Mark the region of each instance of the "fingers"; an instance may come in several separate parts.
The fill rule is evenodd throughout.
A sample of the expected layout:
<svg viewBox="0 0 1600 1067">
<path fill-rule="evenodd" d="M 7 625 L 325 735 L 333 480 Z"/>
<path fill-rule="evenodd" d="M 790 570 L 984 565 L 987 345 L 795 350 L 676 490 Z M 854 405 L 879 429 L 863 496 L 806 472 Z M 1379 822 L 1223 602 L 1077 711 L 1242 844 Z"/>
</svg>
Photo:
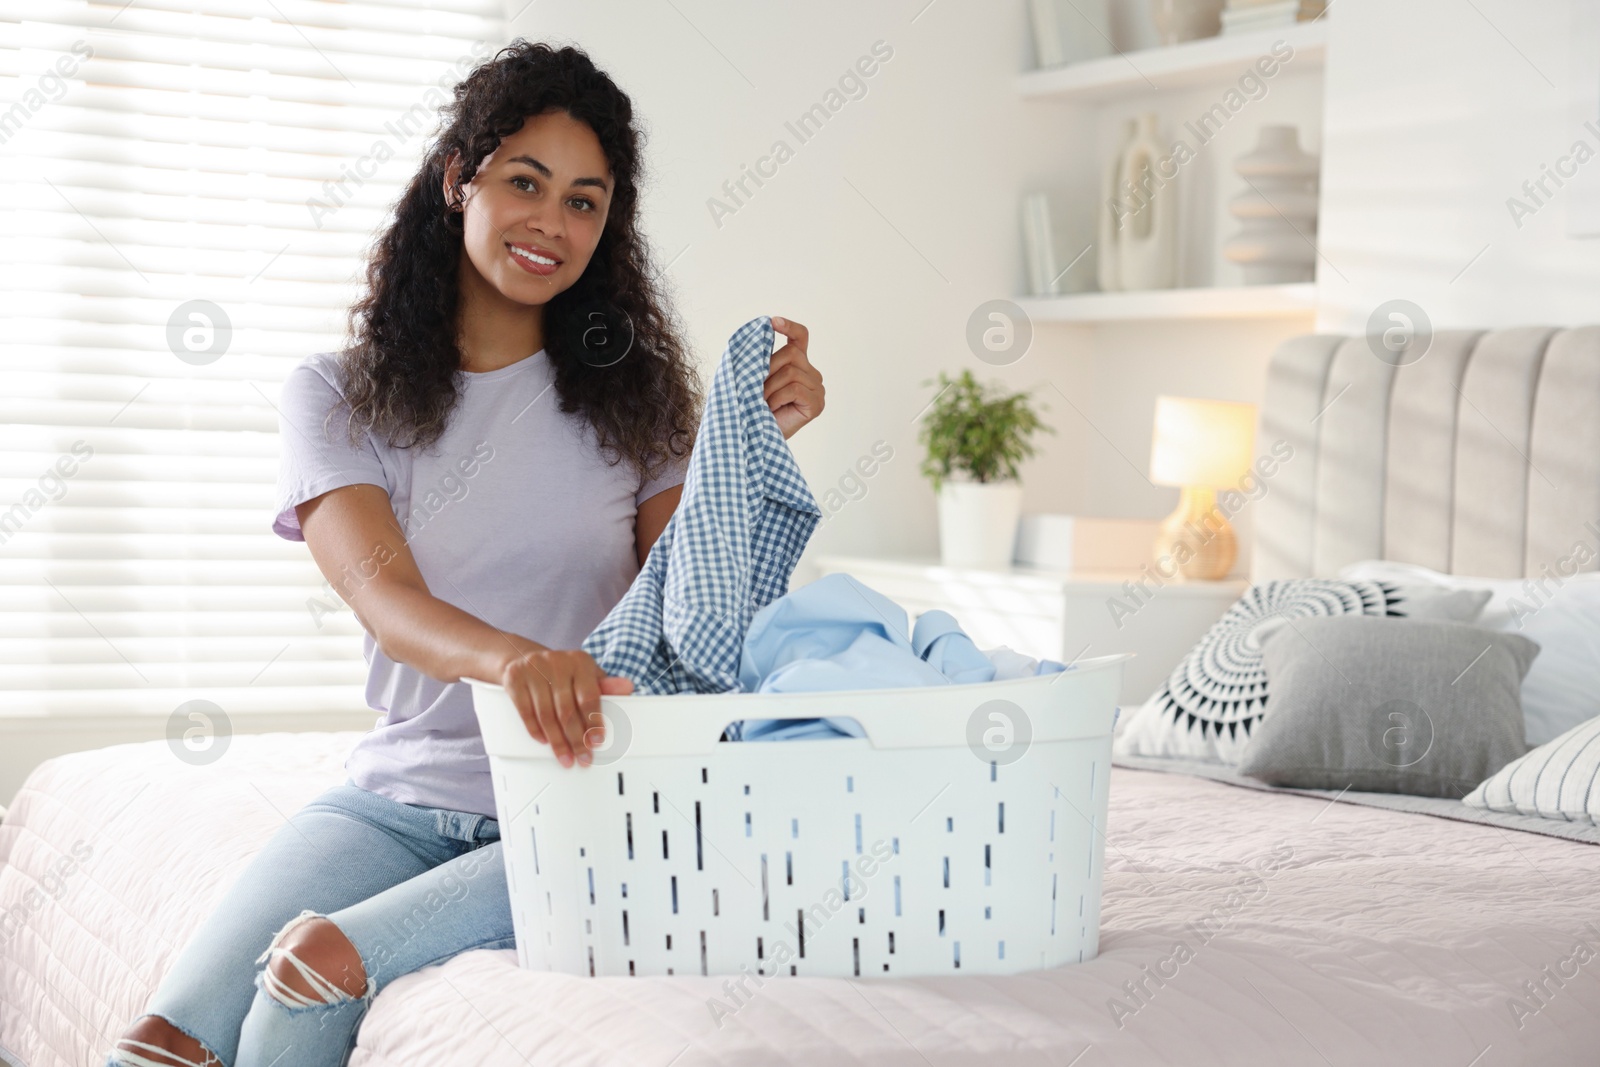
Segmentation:
<svg viewBox="0 0 1600 1067">
<path fill-rule="evenodd" d="M 792 365 L 803 368 L 820 377 L 820 373 L 813 369 L 814 365 L 809 362 L 808 353 L 794 344 L 786 344 L 775 351 L 769 359 L 769 373 L 774 373 L 781 369 Z"/>
<path fill-rule="evenodd" d="M 502 682 L 535 740 L 549 745 L 553 753 L 564 766 L 570 766 L 574 756 L 560 720 L 558 705 L 553 692 L 559 688 L 560 669 L 547 649 L 526 654 L 507 665 Z"/>
<path fill-rule="evenodd" d="M 605 742 L 605 727 L 600 705 L 601 694 L 620 696 L 634 692 L 632 679 L 606 676 L 590 655 L 580 650 L 541 650 L 528 653 L 508 666 L 503 681 L 532 737 L 550 746 L 553 755 L 564 767 L 592 765 L 592 751 Z"/>
<path fill-rule="evenodd" d="M 552 689 L 556 708 L 556 717 L 567 744 L 569 758 L 563 760 L 563 765 L 569 765 L 572 758 L 587 765 L 590 757 L 583 739 L 585 725 L 573 692 L 573 679 L 568 677 L 563 685 L 560 679 Z"/>
<path fill-rule="evenodd" d="M 537 706 L 530 693 L 526 688 L 506 686 L 507 692 L 512 698 L 514 704 L 531 737 L 538 743 L 547 744 L 547 738 L 538 718 Z"/>
<path fill-rule="evenodd" d="M 592 751 L 604 743 L 604 720 L 600 713 L 600 685 L 601 673 L 597 666 L 591 671 L 579 670 L 575 676 L 573 689 L 577 704 L 583 749 L 578 761 L 586 765 L 592 760 Z"/>
<path fill-rule="evenodd" d="M 552 752 L 564 767 L 572 765 L 575 756 L 561 721 L 560 711 L 555 694 L 556 686 L 543 686 L 537 698 L 538 719 Z"/>
<path fill-rule="evenodd" d="M 769 360 L 769 373 L 763 385 L 764 399 L 775 414 L 781 411 L 780 426 L 786 438 L 800 426 L 819 415 L 824 405 L 824 387 L 820 371 L 809 362 L 806 346 L 809 342 L 809 332 L 804 325 L 778 316 L 772 316 L 773 328 L 791 340 L 778 349 Z"/>
<path fill-rule="evenodd" d="M 559 729 L 553 729 L 552 711 L 553 707 L 549 684 L 542 670 L 530 663 L 524 662 L 507 670 L 513 676 L 506 684 L 507 691 L 511 693 L 531 736 L 537 741 L 548 744 L 559 757 L 564 745 Z"/>
<path fill-rule="evenodd" d="M 768 395 L 767 400 L 769 406 L 775 410 L 790 402 L 801 406 L 811 395 L 804 384 L 796 382 L 785 386 Z"/>
<path fill-rule="evenodd" d="M 792 383 L 808 386 L 814 383 L 815 371 L 808 372 L 809 368 L 802 369 L 799 365 L 791 363 L 780 369 L 770 372 L 763 385 L 764 397 L 770 405 L 773 396 L 781 388 Z"/>
<path fill-rule="evenodd" d="M 562 727 L 562 715 L 555 705 L 555 698 L 546 693 L 546 699 L 539 704 L 539 723 L 544 729 L 544 736 L 551 751 L 564 767 L 573 765 L 573 748 L 566 738 L 566 731 Z"/>
<path fill-rule="evenodd" d="M 807 349 L 809 341 L 809 331 L 803 324 L 778 316 L 770 316 L 774 330 L 787 338 L 789 344 L 795 345 L 803 352 Z"/>
<path fill-rule="evenodd" d="M 525 656 L 506 664 L 500 682 L 516 708 L 530 735 L 539 743 L 547 743 L 546 735 L 539 720 L 539 706 L 536 683 L 541 676 L 529 657 Z"/>
</svg>

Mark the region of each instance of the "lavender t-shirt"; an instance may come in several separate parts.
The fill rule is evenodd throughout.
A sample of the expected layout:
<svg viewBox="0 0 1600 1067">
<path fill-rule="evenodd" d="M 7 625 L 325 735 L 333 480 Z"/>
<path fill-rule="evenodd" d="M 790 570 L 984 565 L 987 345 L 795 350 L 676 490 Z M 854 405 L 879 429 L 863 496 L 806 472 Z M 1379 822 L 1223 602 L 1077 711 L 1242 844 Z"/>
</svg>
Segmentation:
<svg viewBox="0 0 1600 1067">
<path fill-rule="evenodd" d="M 320 352 L 305 359 L 285 380 L 280 401 L 280 469 L 273 531 L 289 540 L 304 541 L 293 507 L 338 487 L 366 482 L 385 488 L 430 593 L 507 632 L 559 649 L 576 649 L 620 599 L 638 573 L 634 526 L 639 503 L 683 481 L 689 457 L 676 458 L 646 485 L 626 459 L 610 465 L 598 448 L 593 428 L 581 412 L 561 413 L 547 353 L 543 350 L 499 370 L 463 374 L 466 383 L 443 436 L 425 451 L 395 448 L 368 435 L 353 449 L 344 433 L 348 419 L 336 354 Z M 496 812 L 487 759 L 467 683 L 446 683 L 387 658 L 367 632 L 362 645 L 368 669 L 365 700 L 383 715 L 351 751 L 344 766 L 355 784 L 401 802 L 492 815 Z"/>
</svg>

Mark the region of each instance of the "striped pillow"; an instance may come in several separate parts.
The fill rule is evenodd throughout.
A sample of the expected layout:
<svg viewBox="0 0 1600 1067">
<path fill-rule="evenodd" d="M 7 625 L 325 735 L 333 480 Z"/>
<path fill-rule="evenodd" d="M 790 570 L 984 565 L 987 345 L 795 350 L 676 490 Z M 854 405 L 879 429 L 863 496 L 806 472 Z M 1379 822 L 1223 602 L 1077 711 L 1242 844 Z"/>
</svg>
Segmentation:
<svg viewBox="0 0 1600 1067">
<path fill-rule="evenodd" d="M 1523 755 L 1478 785 L 1463 801 L 1474 806 L 1493 811 L 1542 817 L 1600 826 L 1600 717 L 1595 717 Z"/>
</svg>

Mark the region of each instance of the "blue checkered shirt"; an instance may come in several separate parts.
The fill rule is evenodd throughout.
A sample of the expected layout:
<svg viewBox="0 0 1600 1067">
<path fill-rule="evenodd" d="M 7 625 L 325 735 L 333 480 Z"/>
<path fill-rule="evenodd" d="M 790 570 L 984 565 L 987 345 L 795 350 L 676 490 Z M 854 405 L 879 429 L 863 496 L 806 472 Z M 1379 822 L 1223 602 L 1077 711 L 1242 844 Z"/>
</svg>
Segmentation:
<svg viewBox="0 0 1600 1067">
<path fill-rule="evenodd" d="M 763 395 L 774 345 L 774 332 L 769 316 L 747 322 L 732 335 L 709 390 L 679 503 L 629 590 L 582 645 L 606 674 L 632 678 L 635 694 L 714 693 L 740 690 L 739 667 L 743 642 L 755 611 L 787 593 L 790 574 L 822 515 Z"/>
</svg>

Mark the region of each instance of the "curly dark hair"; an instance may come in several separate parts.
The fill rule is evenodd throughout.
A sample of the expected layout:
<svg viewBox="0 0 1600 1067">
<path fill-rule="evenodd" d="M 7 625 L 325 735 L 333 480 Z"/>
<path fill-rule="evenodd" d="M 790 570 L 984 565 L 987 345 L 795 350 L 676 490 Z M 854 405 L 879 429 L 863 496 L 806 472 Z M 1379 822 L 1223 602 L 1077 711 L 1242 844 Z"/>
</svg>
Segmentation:
<svg viewBox="0 0 1600 1067">
<path fill-rule="evenodd" d="M 393 221 L 374 243 L 366 269 L 366 293 L 349 310 L 347 343 L 339 356 L 352 440 L 367 430 L 399 448 L 428 447 L 443 434 L 463 384 L 457 326 L 463 213 L 448 211 L 444 183 L 451 156 L 459 154 L 462 169 L 449 194 L 456 203 L 483 160 L 530 117 L 561 109 L 593 129 L 612 171 L 614 190 L 602 235 L 579 280 L 544 304 L 544 336 L 562 412 L 582 411 L 612 465 L 626 457 L 647 481 L 673 456 L 684 456 L 693 444 L 703 396 L 697 374 L 685 353 L 678 324 L 657 282 L 637 219 L 642 135 L 635 127 L 631 100 L 582 50 L 517 39 L 477 67 L 454 88 L 454 100 L 440 108 L 440 129 L 395 207 Z M 584 336 L 598 307 L 620 340 L 631 330 L 631 346 L 622 360 L 598 359 Z"/>
</svg>

